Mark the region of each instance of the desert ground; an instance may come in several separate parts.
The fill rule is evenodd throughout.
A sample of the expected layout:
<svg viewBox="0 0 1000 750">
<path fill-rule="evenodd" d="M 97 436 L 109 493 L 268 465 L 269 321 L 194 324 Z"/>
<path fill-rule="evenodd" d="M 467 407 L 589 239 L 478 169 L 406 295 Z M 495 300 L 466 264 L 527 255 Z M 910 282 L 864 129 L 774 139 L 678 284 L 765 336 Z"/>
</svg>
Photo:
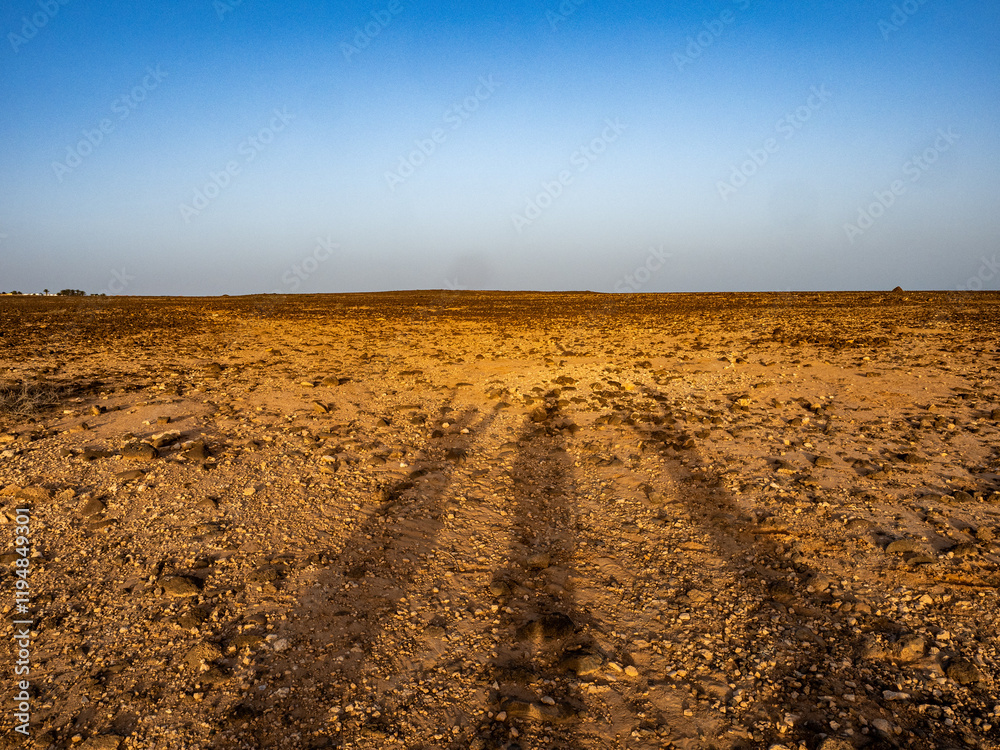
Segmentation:
<svg viewBox="0 0 1000 750">
<path fill-rule="evenodd" d="M 895 293 L 630 295 L 446 292 L 209 298 L 0 298 L 0 552 L 0 606 L 7 622 L 30 618 L 30 675 L 17 676 L 22 646 L 9 639 L 0 663 L 1 747 L 104 748 L 720 749 L 1000 748 L 1000 381 L 1000 293 Z M 29 680 L 30 737 L 16 731 L 18 680 Z M 28 580 L 31 605 L 17 612 L 20 580 Z"/>
</svg>

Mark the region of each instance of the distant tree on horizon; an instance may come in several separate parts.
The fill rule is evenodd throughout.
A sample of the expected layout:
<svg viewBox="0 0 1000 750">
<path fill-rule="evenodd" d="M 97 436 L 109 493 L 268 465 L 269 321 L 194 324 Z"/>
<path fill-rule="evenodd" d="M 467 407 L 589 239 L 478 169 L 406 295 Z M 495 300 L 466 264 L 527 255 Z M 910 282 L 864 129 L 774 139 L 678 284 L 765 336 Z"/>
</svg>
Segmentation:
<svg viewBox="0 0 1000 750">
<path fill-rule="evenodd" d="M 49 290 L 48 289 L 44 289 L 43 292 L 46 296 L 49 294 Z"/>
<path fill-rule="evenodd" d="M 58 292 L 58 296 L 86 296 L 86 292 L 82 290 L 74 289 L 65 289 Z M 45 293 L 48 294 L 48 290 L 45 290 Z"/>
</svg>

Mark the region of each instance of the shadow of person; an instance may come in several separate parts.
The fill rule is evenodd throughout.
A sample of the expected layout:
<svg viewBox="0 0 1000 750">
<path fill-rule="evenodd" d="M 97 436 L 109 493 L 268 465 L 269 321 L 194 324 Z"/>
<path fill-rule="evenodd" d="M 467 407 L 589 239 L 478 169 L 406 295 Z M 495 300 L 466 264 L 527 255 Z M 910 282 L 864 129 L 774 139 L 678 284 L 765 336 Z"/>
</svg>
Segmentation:
<svg viewBox="0 0 1000 750">
<path fill-rule="evenodd" d="M 575 729 L 586 708 L 572 669 L 587 657 L 593 645 L 586 633 L 588 615 L 578 609 L 564 578 L 576 554 L 575 532 L 576 492 L 572 477 L 572 460 L 567 452 L 564 431 L 572 426 L 559 411 L 557 391 L 545 394 L 544 403 L 532 410 L 517 441 L 517 454 L 509 473 L 511 478 L 509 548 L 489 587 L 501 603 L 500 632 L 488 670 L 493 687 L 488 703 L 497 718 L 466 747 L 512 748 L 525 747 L 575 748 L 581 745 Z"/>
<path fill-rule="evenodd" d="M 668 633 L 671 639 L 682 643 L 711 637 L 716 653 L 706 655 L 725 679 L 714 682 L 701 678 L 712 668 L 688 658 L 683 675 L 673 681 L 702 699 L 701 709 L 722 710 L 724 717 L 710 737 L 700 737 L 683 746 L 740 748 L 763 747 L 797 740 L 810 749 L 829 739 L 823 747 L 853 747 L 859 740 L 867 748 L 950 746 L 962 742 L 957 734 L 943 726 L 932 736 L 922 715 L 885 699 L 909 679 L 890 652 L 872 646 L 882 636 L 905 644 L 908 629 L 854 597 L 839 560 L 822 567 L 795 553 L 784 520 L 775 516 L 757 517 L 745 511 L 724 487 L 718 472 L 697 450 L 698 441 L 688 430 L 685 415 L 674 411 L 668 396 L 648 386 L 641 393 L 659 405 L 659 411 L 640 421 L 630 417 L 624 421 L 643 451 L 658 455 L 666 477 L 659 487 L 645 486 L 654 493 L 661 492 L 659 518 L 671 526 L 690 530 L 710 548 L 706 557 L 719 561 L 730 590 L 689 591 L 681 599 L 692 611 L 688 625 Z M 903 734 L 886 730 L 895 723 Z"/>
<path fill-rule="evenodd" d="M 378 745 L 406 735 L 399 720 L 405 717 L 406 706 L 390 706 L 384 702 L 394 674 L 414 671 L 406 655 L 408 595 L 412 581 L 434 553 L 444 522 L 444 504 L 462 458 L 475 452 L 476 438 L 487 433 L 497 410 L 480 416 L 475 406 L 454 411 L 448 433 L 430 439 L 410 462 L 408 477 L 384 486 L 372 505 L 359 511 L 360 523 L 338 550 L 331 550 L 319 570 L 312 574 L 281 638 L 259 655 L 253 669 L 260 686 L 231 707 L 215 747 L 337 747 L 360 739 Z"/>
</svg>

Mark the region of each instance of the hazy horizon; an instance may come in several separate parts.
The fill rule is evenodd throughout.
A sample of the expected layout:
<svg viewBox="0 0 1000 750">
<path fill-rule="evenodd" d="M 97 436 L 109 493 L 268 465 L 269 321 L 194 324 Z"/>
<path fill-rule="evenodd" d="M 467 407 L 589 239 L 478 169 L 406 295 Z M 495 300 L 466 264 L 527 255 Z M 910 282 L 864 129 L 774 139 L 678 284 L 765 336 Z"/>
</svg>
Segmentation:
<svg viewBox="0 0 1000 750">
<path fill-rule="evenodd" d="M 787 6 L 750 0 L 693 3 L 675 9 L 648 2 L 609 3 L 596 0 L 422 5 L 402 0 L 345 3 L 335 8 L 236 0 L 190 0 L 165 7 L 97 7 L 73 0 L 15 0 L 0 15 L 4 35 L 2 93 L 8 108 L 0 132 L 8 146 L 0 156 L 5 199 L 0 202 L 0 292 L 74 288 L 111 294 L 199 296 L 443 289 L 568 290 L 662 292 L 955 290 L 1000 288 L 1000 116 L 1000 8 L 963 0 L 946 4 L 927 0 Z"/>
</svg>

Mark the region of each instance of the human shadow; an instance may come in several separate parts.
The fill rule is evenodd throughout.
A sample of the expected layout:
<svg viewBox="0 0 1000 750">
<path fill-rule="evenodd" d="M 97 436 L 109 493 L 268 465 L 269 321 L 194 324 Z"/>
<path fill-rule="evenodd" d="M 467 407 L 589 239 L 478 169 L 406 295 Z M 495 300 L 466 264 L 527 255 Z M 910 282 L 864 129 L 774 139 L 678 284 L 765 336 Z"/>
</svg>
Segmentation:
<svg viewBox="0 0 1000 750">
<path fill-rule="evenodd" d="M 719 474 L 700 453 L 684 418 L 672 411 L 667 395 L 647 386 L 640 391 L 660 406 L 649 421 L 624 421 L 642 450 L 655 452 L 671 481 L 661 513 L 670 523 L 681 518 L 703 534 L 739 588 L 728 593 L 732 601 L 755 602 L 743 615 L 747 624 L 743 634 L 724 638 L 731 678 L 746 698 L 736 701 L 731 690 L 712 696 L 729 712 L 724 728 L 742 730 L 728 736 L 721 730 L 717 746 L 707 737 L 699 747 L 754 748 L 798 740 L 810 748 L 818 747 L 827 737 L 872 749 L 917 745 L 923 747 L 961 745 L 962 735 L 941 723 L 932 733 L 915 706 L 901 705 L 883 697 L 898 692 L 904 678 L 900 669 L 900 644 L 908 643 L 908 628 L 857 599 L 841 580 L 796 555 L 780 518 L 748 514 L 725 487 Z M 852 722 L 865 715 L 864 734 L 850 730 Z M 687 686 L 700 695 L 702 688 L 693 677 Z M 853 681 L 863 674 L 863 685 Z M 926 648 L 920 640 L 917 651 Z"/>
<path fill-rule="evenodd" d="M 413 671 L 404 649 L 393 645 L 405 636 L 410 586 L 435 549 L 444 524 L 446 498 L 461 466 L 475 454 L 477 440 L 488 432 L 498 410 L 482 414 L 473 406 L 450 412 L 448 429 L 435 431 L 409 464 L 407 477 L 383 486 L 371 503 L 358 509 L 358 524 L 346 541 L 320 558 L 319 569 L 310 576 L 293 612 L 288 613 L 289 626 L 282 631 L 282 650 L 262 648 L 253 655 L 240 645 L 243 655 L 254 658 L 254 675 L 267 689 L 252 691 L 232 707 L 217 734 L 215 747 L 337 747 L 359 740 L 390 743 L 390 736 L 406 742 L 401 721 L 406 708 L 379 702 L 396 675 Z M 229 643 L 245 644 L 236 635 Z M 444 406 L 455 404 L 454 393 Z M 292 733 L 300 738 L 290 744 Z"/>
<path fill-rule="evenodd" d="M 495 748 L 543 747 L 578 748 L 582 740 L 577 730 L 580 715 L 586 710 L 573 669 L 596 649 L 586 630 L 590 616 L 579 609 L 565 578 L 576 554 L 575 526 L 577 513 L 576 490 L 572 476 L 572 458 L 567 454 L 565 432 L 573 425 L 559 412 L 558 391 L 550 391 L 530 414 L 516 442 L 517 452 L 510 471 L 512 493 L 509 500 L 510 542 L 504 559 L 496 571 L 490 589 L 501 606 L 499 632 L 493 657 L 487 667 L 487 681 L 493 685 L 488 704 L 495 719 L 462 747 Z"/>
</svg>

